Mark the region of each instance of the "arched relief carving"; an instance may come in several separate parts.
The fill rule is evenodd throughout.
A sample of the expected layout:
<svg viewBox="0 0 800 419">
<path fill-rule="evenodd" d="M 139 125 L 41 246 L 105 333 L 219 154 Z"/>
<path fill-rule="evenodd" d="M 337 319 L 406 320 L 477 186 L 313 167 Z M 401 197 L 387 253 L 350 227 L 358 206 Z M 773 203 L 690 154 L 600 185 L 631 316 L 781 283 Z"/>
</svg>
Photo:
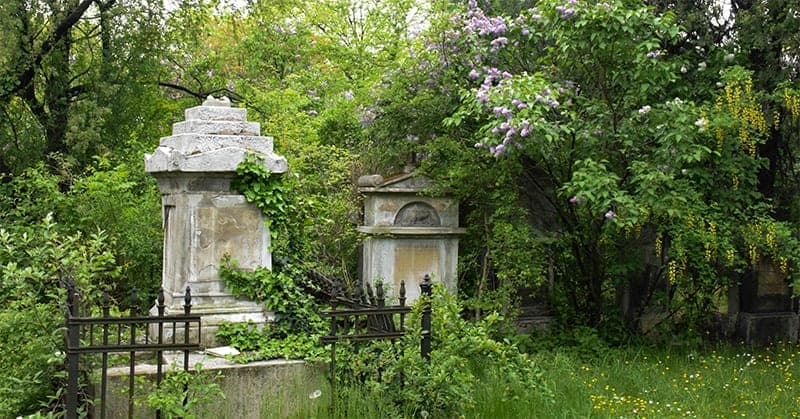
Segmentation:
<svg viewBox="0 0 800 419">
<path fill-rule="evenodd" d="M 422 202 L 413 202 L 406 205 L 399 210 L 394 221 L 394 226 L 409 227 L 440 227 L 441 224 L 439 216 L 436 210 L 429 204 Z"/>
</svg>

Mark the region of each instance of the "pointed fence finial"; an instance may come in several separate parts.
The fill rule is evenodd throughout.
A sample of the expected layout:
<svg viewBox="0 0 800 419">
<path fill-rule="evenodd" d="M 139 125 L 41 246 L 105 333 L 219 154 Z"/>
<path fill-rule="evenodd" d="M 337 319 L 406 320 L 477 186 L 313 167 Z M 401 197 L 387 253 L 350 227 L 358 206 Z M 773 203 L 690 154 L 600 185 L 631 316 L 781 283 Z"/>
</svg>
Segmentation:
<svg viewBox="0 0 800 419">
<path fill-rule="evenodd" d="M 426 295 L 430 295 L 431 293 L 431 286 L 432 288 L 431 278 L 429 274 L 425 274 L 423 281 L 420 285 L 421 290 L 422 294 Z"/>
<path fill-rule="evenodd" d="M 405 306 L 406 298 L 406 294 L 405 281 L 401 280 L 400 284 L 398 301 L 400 306 Z"/>
<path fill-rule="evenodd" d="M 380 307 L 384 307 L 385 305 L 385 297 L 384 286 L 383 281 L 380 280 L 376 281 L 376 292 L 377 306 Z"/>
<path fill-rule="evenodd" d="M 78 293 L 76 287 L 74 278 L 70 275 L 68 276 L 66 281 L 67 289 L 67 304 L 68 314 L 72 316 L 78 316 Z"/>
<path fill-rule="evenodd" d="M 164 315 L 165 307 L 165 300 L 164 289 L 163 287 L 159 288 L 159 289 L 156 301 L 156 305 L 158 312 L 159 317 Z"/>
<path fill-rule="evenodd" d="M 107 288 L 104 288 L 103 292 L 102 301 L 101 299 L 103 315 L 104 317 L 108 317 L 109 316 L 110 308 L 110 300 L 109 293 Z"/>
<path fill-rule="evenodd" d="M 191 309 L 192 305 L 191 303 L 192 299 L 191 294 L 191 290 L 189 286 L 187 286 L 185 291 L 184 300 L 184 310 L 186 315 L 190 314 Z"/>
<path fill-rule="evenodd" d="M 338 290 L 338 282 L 336 281 L 332 281 L 331 284 L 330 300 L 329 302 L 331 306 L 332 309 L 335 309 L 336 305 Z"/>
<path fill-rule="evenodd" d="M 367 297 L 369 301 L 369 305 L 370 304 L 374 306 L 376 305 L 376 302 L 373 290 L 371 285 L 368 281 L 366 284 Z"/>
<path fill-rule="evenodd" d="M 131 300 L 130 311 L 129 313 L 131 317 L 135 316 L 138 306 L 139 300 L 137 287 L 133 286 L 131 290 Z"/>
</svg>

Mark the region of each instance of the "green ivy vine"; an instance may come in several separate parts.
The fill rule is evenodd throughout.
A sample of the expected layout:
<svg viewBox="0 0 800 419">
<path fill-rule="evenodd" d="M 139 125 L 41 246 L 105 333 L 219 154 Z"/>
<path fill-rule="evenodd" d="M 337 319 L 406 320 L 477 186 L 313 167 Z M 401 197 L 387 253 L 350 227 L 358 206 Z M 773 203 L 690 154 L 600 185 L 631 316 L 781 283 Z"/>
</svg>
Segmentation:
<svg viewBox="0 0 800 419">
<path fill-rule="evenodd" d="M 303 235 L 303 225 L 306 219 L 304 206 L 289 177 L 281 173 L 270 172 L 257 155 L 249 155 L 237 168 L 237 176 L 232 183 L 231 189 L 244 195 L 247 201 L 255 205 L 261 210 L 272 240 L 270 245 L 273 261 L 272 270 L 261 266 L 251 271 L 238 268 L 237 262 L 227 255 L 221 262 L 220 275 L 233 293 L 264 304 L 275 316 L 274 321 L 261 330 L 248 324 L 240 325 L 231 324 L 222 326 L 217 334 L 218 339 L 247 352 L 239 361 L 281 357 L 292 358 L 316 358 L 322 352 L 318 337 L 325 331 L 319 305 L 309 291 L 316 290 L 316 285 L 307 279 L 307 263 L 303 260 L 308 254 L 307 240 Z"/>
<path fill-rule="evenodd" d="M 262 212 L 265 217 L 265 222 L 270 231 L 272 239 L 276 239 L 278 235 L 277 230 L 271 227 L 285 225 L 291 213 L 297 209 L 291 199 L 291 187 L 286 183 L 284 173 L 272 173 L 263 165 L 263 161 L 256 155 L 250 154 L 237 167 L 237 176 L 231 184 L 231 189 L 244 195 L 248 202 L 255 204 Z"/>
</svg>

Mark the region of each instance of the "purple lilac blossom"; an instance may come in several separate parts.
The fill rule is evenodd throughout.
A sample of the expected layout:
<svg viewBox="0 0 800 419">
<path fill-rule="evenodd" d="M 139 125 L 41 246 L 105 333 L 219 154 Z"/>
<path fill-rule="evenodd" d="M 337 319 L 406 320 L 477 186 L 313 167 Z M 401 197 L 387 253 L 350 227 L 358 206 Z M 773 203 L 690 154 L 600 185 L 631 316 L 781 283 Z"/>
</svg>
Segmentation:
<svg viewBox="0 0 800 419">
<path fill-rule="evenodd" d="M 505 33 L 507 29 L 505 21 L 503 17 L 494 17 L 490 18 L 485 15 L 482 10 L 476 8 L 469 10 L 468 15 L 471 18 L 467 21 L 466 32 L 473 33 L 477 32 L 480 36 L 493 35 L 499 35 Z"/>
<path fill-rule="evenodd" d="M 615 212 L 611 210 L 607 211 L 604 216 L 606 219 L 610 219 L 615 217 Z"/>
<path fill-rule="evenodd" d="M 577 196 L 573 196 L 569 199 L 569 203 L 574 205 L 578 205 L 580 202 L 580 198 Z"/>
<path fill-rule="evenodd" d="M 554 9 L 558 12 L 561 13 L 561 17 L 565 19 L 569 18 L 573 16 L 575 12 L 575 9 L 570 7 L 562 6 L 558 6 Z"/>
<path fill-rule="evenodd" d="M 521 121 L 521 128 L 520 133 L 519 133 L 521 137 L 526 137 L 530 132 L 530 124 L 529 120 L 525 119 Z"/>
<path fill-rule="evenodd" d="M 490 42 L 490 44 L 494 47 L 498 47 L 507 45 L 508 41 L 508 38 L 504 37 L 498 37 Z"/>
<path fill-rule="evenodd" d="M 472 69 L 469 74 L 470 81 L 471 80 L 476 80 L 479 76 L 480 74 L 474 69 Z"/>
<path fill-rule="evenodd" d="M 486 104 L 488 101 L 487 93 L 483 90 L 478 90 L 476 93 L 476 98 L 480 104 Z"/>
</svg>

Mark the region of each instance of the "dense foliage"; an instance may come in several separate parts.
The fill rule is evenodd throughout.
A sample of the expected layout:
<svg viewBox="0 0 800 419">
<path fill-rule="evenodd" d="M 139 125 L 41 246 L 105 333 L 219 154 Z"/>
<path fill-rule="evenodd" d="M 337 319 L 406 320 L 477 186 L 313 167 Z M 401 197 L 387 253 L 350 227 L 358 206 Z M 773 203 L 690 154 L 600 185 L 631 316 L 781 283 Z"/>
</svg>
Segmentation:
<svg viewBox="0 0 800 419">
<path fill-rule="evenodd" d="M 798 77 L 800 18 L 793 2 L 732 0 L 726 9 L 713 0 L 684 1 L 488 0 L 419 2 L 407 0 L 252 1 L 237 9 L 219 0 L 146 1 L 142 0 L 10 0 L 0 2 L 0 46 L 0 299 L 3 349 L 26 345 L 28 355 L 0 360 L 11 374 L 0 385 L 0 416 L 30 413 L 49 403 L 58 388 L 62 279 L 72 274 L 90 296 L 106 283 L 124 310 L 123 297 L 134 284 L 152 302 L 161 269 L 160 201 L 153 179 L 143 172 L 142 154 L 152 151 L 186 109 L 214 93 L 245 107 L 289 162 L 290 174 L 279 176 L 260 172 L 257 164 L 242 165 L 240 190 L 266 209 L 272 232 L 273 269 L 246 275 L 226 266 L 231 287 L 266 303 L 279 317 L 271 336 L 295 336 L 289 330 L 317 330 L 317 306 L 306 274 L 311 271 L 355 285 L 360 201 L 353 182 L 363 173 L 393 174 L 411 161 L 438 183 L 435 192 L 450 193 L 459 200 L 466 234 L 460 242 L 459 297 L 480 328 L 506 331 L 521 299 L 545 301 L 557 312 L 560 325 L 585 325 L 555 333 L 565 342 L 601 344 L 653 329 L 645 319 L 654 314 L 668 335 L 699 336 L 719 310 L 726 291 L 769 264 L 797 289 L 800 255 L 796 232 L 800 214 L 797 183 L 800 104 Z M 265 357 L 315 352 L 313 337 L 277 349 L 243 324 L 225 331 L 231 340 L 259 343 Z M 468 328 L 447 316 L 450 325 Z"/>
<path fill-rule="evenodd" d="M 516 345 L 495 335 L 501 319 L 496 313 L 476 322 L 467 321 L 462 316 L 463 307 L 456 299 L 437 284 L 431 297 L 422 297 L 406 320 L 408 333 L 397 342 L 384 341 L 360 346 L 339 347 L 337 379 L 343 385 L 354 386 L 367 394 L 370 399 L 384 401 L 384 415 L 400 417 L 415 417 L 428 415 L 432 417 L 464 415 L 476 408 L 476 394 L 483 381 L 495 383 L 503 401 L 510 403 L 528 397 L 536 397 L 547 401 L 553 390 L 546 385 L 541 365 L 528 355 L 520 352 Z M 430 304 L 436 320 L 432 322 L 432 349 L 429 363 L 420 356 L 420 318 L 422 304 Z"/>
<path fill-rule="evenodd" d="M 796 119 L 791 112 L 791 89 L 763 92 L 753 85 L 759 68 L 738 67 L 734 44 L 698 45 L 696 54 L 681 53 L 697 34 L 687 34 L 671 11 L 660 15 L 639 2 L 587 2 L 537 1 L 534 7 L 515 9 L 475 2 L 454 14 L 428 38 L 428 55 L 418 65 L 435 63 L 428 82 L 443 95 L 459 95 L 461 104 L 443 118 L 444 127 L 433 127 L 416 149 L 428 155 L 424 168 L 449 186 L 466 202 L 471 235 L 467 239 L 466 265 L 481 268 L 463 271 L 462 289 L 473 286 L 478 296 L 489 276 L 499 290 L 514 277 L 529 287 L 542 281 L 545 272 L 563 319 L 613 331 L 621 324 L 638 331 L 643 314 L 657 306 L 668 313 L 668 325 L 695 332 L 707 327 L 728 286 L 738 283 L 765 262 L 776 265 L 789 282 L 797 282 L 798 250 L 792 223 L 782 218 L 764 184 L 764 172 L 776 168 L 767 150 L 775 130 Z M 539 244 L 523 248 L 534 254 L 522 258 L 522 249 L 510 249 L 502 222 L 511 222 L 523 232 L 518 235 Z M 539 264 L 514 263 L 523 273 L 514 272 L 503 260 L 539 260 Z M 778 111 L 769 110 L 772 94 L 785 96 Z M 624 298 L 629 300 L 622 308 L 617 302 Z"/>
</svg>

